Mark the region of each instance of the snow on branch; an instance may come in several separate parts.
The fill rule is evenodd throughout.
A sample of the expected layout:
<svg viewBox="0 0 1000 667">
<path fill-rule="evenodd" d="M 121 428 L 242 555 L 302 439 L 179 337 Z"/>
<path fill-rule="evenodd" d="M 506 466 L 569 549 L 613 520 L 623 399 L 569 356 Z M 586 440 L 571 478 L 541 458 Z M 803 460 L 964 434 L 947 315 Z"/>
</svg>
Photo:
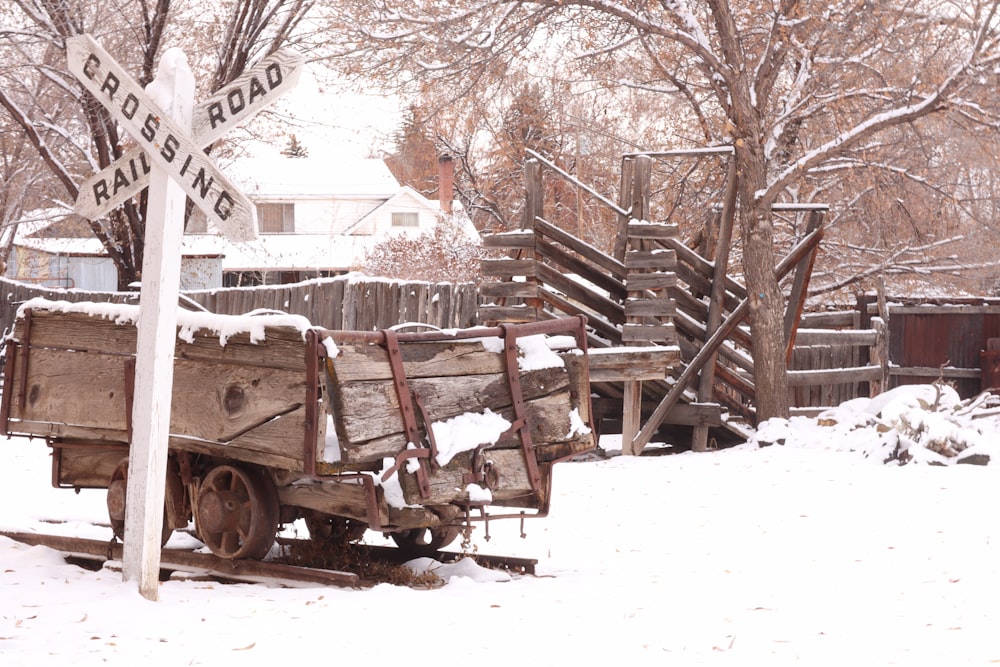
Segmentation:
<svg viewBox="0 0 1000 667">
<path fill-rule="evenodd" d="M 890 127 L 910 122 L 940 110 L 963 76 L 973 64 L 970 60 L 955 67 L 953 71 L 935 91 L 918 102 L 882 112 L 863 121 L 854 127 L 801 156 L 778 174 L 761 198 L 772 196 L 783 189 L 799 176 L 825 161 L 842 155 L 848 150 L 877 133 Z"/>
</svg>

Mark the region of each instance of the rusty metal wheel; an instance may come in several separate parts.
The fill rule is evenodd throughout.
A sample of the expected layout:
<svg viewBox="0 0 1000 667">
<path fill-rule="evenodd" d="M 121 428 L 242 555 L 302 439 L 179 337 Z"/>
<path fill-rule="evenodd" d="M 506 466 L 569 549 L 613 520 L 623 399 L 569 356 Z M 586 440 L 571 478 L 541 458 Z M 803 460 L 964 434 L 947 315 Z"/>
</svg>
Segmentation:
<svg viewBox="0 0 1000 667">
<path fill-rule="evenodd" d="M 115 537 L 124 542 L 128 469 L 128 457 L 120 461 L 113 472 L 108 485 L 106 500 L 110 523 Z M 166 544 L 173 532 L 169 524 L 165 508 L 161 538 L 161 546 Z"/>
<path fill-rule="evenodd" d="M 314 511 L 304 518 L 312 540 L 337 543 L 344 542 L 358 542 L 363 536 L 367 529 L 367 523 L 356 519 L 329 515 Z"/>
<path fill-rule="evenodd" d="M 390 536 L 397 546 L 408 555 L 413 557 L 432 556 L 453 542 L 461 532 L 461 528 L 456 526 L 446 526 L 430 528 L 415 528 L 392 533 Z"/>
<path fill-rule="evenodd" d="M 198 493 L 196 507 L 196 528 L 200 537 L 215 555 L 228 559 L 261 559 L 268 553 L 275 540 L 280 510 L 276 488 L 270 478 L 259 469 L 221 465 L 210 470 L 201 483 Z"/>
</svg>

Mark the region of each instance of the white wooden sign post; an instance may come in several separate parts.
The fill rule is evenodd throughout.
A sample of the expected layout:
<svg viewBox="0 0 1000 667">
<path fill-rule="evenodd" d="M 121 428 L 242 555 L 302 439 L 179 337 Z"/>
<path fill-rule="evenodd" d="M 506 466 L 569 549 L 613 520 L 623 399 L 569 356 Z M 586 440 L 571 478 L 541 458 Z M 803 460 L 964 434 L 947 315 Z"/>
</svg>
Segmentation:
<svg viewBox="0 0 1000 667">
<path fill-rule="evenodd" d="M 89 34 L 66 39 L 69 69 L 140 145 L 139 151 L 126 156 L 87 182 L 76 207 L 90 217 L 98 217 L 149 185 L 141 285 L 129 469 L 127 484 L 123 568 L 124 580 L 139 580 L 139 591 L 146 599 L 157 600 L 169 430 L 185 200 L 188 196 L 231 241 L 244 241 L 256 238 L 254 207 L 200 149 L 234 124 L 260 110 L 293 85 L 301 69 L 302 59 L 288 55 L 262 63 L 195 110 L 193 101 L 195 83 L 182 51 L 169 48 L 161 57 L 156 78 L 144 91 Z"/>
</svg>

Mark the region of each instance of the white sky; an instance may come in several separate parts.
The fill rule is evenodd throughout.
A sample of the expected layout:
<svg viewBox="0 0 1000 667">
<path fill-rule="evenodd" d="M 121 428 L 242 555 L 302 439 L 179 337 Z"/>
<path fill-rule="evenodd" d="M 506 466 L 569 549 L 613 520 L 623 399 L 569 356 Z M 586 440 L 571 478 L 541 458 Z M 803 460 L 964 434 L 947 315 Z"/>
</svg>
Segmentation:
<svg viewBox="0 0 1000 667">
<path fill-rule="evenodd" d="M 256 146 L 252 152 L 265 157 L 270 152 L 283 150 L 287 145 L 287 135 L 294 133 L 312 157 L 347 157 L 362 158 L 378 156 L 381 149 L 391 150 L 391 137 L 398 127 L 402 118 L 400 103 L 395 97 L 360 92 L 357 85 L 347 83 L 336 86 L 321 86 L 314 75 L 314 65 L 307 64 L 297 86 L 276 103 L 274 108 L 280 112 L 281 123 L 272 126 L 275 138 L 269 148 Z"/>
</svg>

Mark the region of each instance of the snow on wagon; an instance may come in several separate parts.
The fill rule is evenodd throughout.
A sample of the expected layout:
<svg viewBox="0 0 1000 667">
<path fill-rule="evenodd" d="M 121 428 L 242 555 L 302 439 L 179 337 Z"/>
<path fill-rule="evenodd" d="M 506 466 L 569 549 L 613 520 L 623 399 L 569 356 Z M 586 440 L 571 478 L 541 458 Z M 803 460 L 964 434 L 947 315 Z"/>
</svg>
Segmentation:
<svg viewBox="0 0 1000 667">
<path fill-rule="evenodd" d="M 584 318 L 439 332 L 357 332 L 324 330 L 297 316 L 270 314 L 231 316 L 180 311 L 176 341 L 163 538 L 193 522 L 195 534 L 217 555 L 226 558 L 262 558 L 270 551 L 279 525 L 304 517 L 314 539 L 347 534 L 357 538 L 367 529 L 389 533 L 399 546 L 417 553 L 446 546 L 471 522 L 546 515 L 549 504 L 553 464 L 593 448 Z M 57 487 L 106 489 L 110 521 L 120 538 L 124 527 L 138 307 L 103 303 L 74 303 L 36 299 L 23 304 L 7 341 L 0 420 L 7 435 L 41 436 L 52 449 L 52 482 Z"/>
</svg>

